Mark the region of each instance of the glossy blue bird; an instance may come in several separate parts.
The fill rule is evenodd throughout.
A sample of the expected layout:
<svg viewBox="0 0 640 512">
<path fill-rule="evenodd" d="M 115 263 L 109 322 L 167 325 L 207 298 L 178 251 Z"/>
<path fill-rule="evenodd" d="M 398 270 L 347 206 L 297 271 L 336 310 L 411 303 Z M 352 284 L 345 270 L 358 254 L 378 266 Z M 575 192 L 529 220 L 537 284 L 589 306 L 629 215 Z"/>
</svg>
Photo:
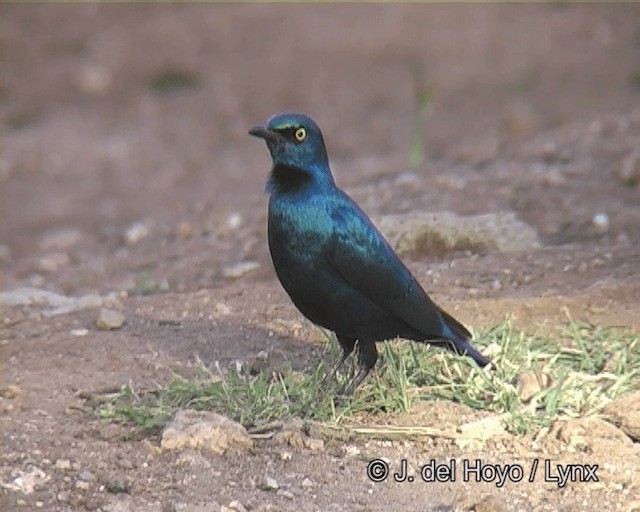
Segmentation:
<svg viewBox="0 0 640 512">
<path fill-rule="evenodd" d="M 360 362 L 360 369 L 343 391 L 348 394 L 354 391 L 375 365 L 378 355 L 375 342 L 401 338 L 442 346 L 458 353 L 468 355 L 483 367 L 491 362 L 470 344 L 471 335 L 465 327 L 434 303 L 368 217 L 349 196 L 336 186 L 330 169 L 323 136 L 315 122 L 305 115 L 292 113 L 272 116 L 266 124 L 252 128 L 248 133 L 265 140 L 274 163 L 265 189 L 269 195 L 268 220 L 268 240 L 271 255 L 277 276 L 296 307 L 312 322 L 335 332 L 343 351 L 342 356 L 323 379 L 331 378 L 356 347 Z"/>
</svg>

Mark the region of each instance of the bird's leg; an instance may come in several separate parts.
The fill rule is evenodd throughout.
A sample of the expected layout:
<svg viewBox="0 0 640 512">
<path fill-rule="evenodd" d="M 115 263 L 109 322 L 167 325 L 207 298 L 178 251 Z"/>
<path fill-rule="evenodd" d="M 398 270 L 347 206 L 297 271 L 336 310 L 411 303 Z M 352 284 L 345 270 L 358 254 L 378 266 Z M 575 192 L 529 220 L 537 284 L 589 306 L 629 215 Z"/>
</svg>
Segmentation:
<svg viewBox="0 0 640 512">
<path fill-rule="evenodd" d="M 337 372 L 344 363 L 353 350 L 356 342 L 355 338 L 350 338 L 342 335 L 336 334 L 339 342 L 343 350 L 343 352 L 341 356 L 332 367 L 329 371 L 323 378 L 319 384 L 319 387 L 321 387 L 328 381 L 335 376 Z"/>
<path fill-rule="evenodd" d="M 320 380 L 319 387 L 324 386 L 326 382 L 333 378 L 338 370 L 344 363 L 350 354 L 344 350 L 341 356 L 332 367 L 325 375 L 321 381 Z"/>
<path fill-rule="evenodd" d="M 360 340 L 358 343 L 358 352 L 361 366 L 358 372 L 354 377 L 342 391 L 340 394 L 347 396 L 352 395 L 357 387 L 366 377 L 370 371 L 376 364 L 378 356 L 377 349 L 374 341 L 369 342 Z"/>
<path fill-rule="evenodd" d="M 343 389 L 339 394 L 343 396 L 351 396 L 354 392 L 358 385 L 365 379 L 371 369 L 365 366 L 361 366 L 358 372 L 350 382 Z"/>
</svg>

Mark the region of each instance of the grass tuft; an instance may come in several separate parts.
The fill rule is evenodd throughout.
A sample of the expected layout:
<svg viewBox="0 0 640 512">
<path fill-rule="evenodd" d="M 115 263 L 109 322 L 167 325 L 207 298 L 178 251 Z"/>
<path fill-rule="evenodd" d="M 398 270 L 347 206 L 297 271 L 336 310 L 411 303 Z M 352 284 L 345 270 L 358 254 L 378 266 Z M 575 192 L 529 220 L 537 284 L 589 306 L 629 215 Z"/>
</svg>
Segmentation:
<svg viewBox="0 0 640 512">
<path fill-rule="evenodd" d="M 271 369 L 254 376 L 232 371 L 223 372 L 217 364 L 211 368 L 201 365 L 197 376 L 188 379 L 178 375 L 163 388 L 139 394 L 129 384 L 99 404 L 96 411 L 99 417 L 112 421 L 133 424 L 148 432 L 158 431 L 178 409 L 215 410 L 249 427 L 295 417 L 337 424 L 359 413 L 382 415 L 407 412 L 416 401 L 448 400 L 458 402 L 474 409 L 495 411 L 503 416 L 507 429 L 515 434 L 526 434 L 547 426 L 558 418 L 587 416 L 598 413 L 608 403 L 630 389 L 638 388 L 640 380 L 640 337 L 623 329 L 600 327 L 572 320 L 551 332 L 526 333 L 514 329 L 512 321 L 508 319 L 495 327 L 476 333 L 474 344 L 490 353 L 494 363 L 491 368 L 480 369 L 470 359 L 457 356 L 416 343 L 403 341 L 384 343 L 377 367 L 352 398 L 336 399 L 334 394 L 356 370 L 355 363 L 328 388 L 320 389 L 318 383 L 341 351 L 335 341 L 328 342 L 321 362 L 311 373 L 303 375 L 286 366 L 277 370 Z M 532 375 L 541 383 L 524 402 L 518 380 L 525 374 Z"/>
</svg>

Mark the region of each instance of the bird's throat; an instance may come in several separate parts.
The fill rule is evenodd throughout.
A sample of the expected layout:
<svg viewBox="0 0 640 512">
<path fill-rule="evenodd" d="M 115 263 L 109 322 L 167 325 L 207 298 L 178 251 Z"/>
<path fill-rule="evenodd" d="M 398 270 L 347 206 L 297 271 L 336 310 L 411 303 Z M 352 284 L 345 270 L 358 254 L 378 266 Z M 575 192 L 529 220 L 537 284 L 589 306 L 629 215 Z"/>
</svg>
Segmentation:
<svg viewBox="0 0 640 512">
<path fill-rule="evenodd" d="M 313 179 L 311 173 L 299 167 L 280 164 L 275 164 L 270 174 L 267 184 L 267 192 L 272 193 L 294 193 L 300 191 L 310 184 Z"/>
</svg>

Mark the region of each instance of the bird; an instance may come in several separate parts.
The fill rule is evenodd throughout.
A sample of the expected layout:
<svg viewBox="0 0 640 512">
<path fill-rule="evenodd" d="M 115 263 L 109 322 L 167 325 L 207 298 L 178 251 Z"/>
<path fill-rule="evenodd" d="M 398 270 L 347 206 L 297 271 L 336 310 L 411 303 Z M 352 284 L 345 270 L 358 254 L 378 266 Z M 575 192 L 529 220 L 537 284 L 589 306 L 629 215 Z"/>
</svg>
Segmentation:
<svg viewBox="0 0 640 512">
<path fill-rule="evenodd" d="M 471 333 L 456 319 L 434 303 L 385 238 L 355 201 L 336 185 L 330 167 L 323 135 L 317 124 L 308 116 L 298 113 L 282 113 L 273 116 L 264 124 L 250 128 L 249 135 L 264 139 L 272 158 L 272 166 L 266 185 L 266 192 L 269 196 L 267 225 L 269 250 L 277 277 L 297 309 L 312 323 L 333 331 L 342 349 L 342 354 L 325 376 L 322 382 L 332 378 L 355 349 L 360 365 L 351 381 L 343 388 L 342 394 L 351 395 L 374 367 L 378 359 L 376 343 L 401 338 L 443 347 L 461 355 L 469 356 L 482 368 L 492 362 L 471 345 Z"/>
</svg>

